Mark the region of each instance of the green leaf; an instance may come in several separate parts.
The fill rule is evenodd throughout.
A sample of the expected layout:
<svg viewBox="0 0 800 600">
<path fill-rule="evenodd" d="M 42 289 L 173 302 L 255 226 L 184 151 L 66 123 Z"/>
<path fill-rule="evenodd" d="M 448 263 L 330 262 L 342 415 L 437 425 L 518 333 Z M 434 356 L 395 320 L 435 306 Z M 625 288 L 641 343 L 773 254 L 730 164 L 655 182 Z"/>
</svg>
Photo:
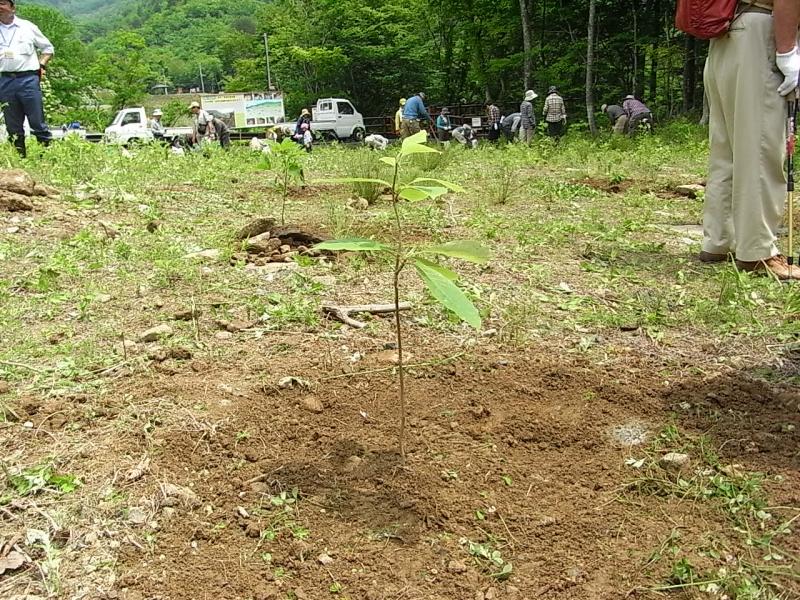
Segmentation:
<svg viewBox="0 0 800 600">
<path fill-rule="evenodd" d="M 483 264 L 488 261 L 490 254 L 488 248 L 475 241 L 463 240 L 458 240 L 439 245 L 422 248 L 419 251 L 426 254 L 434 254 L 463 259 L 474 263 Z"/>
<path fill-rule="evenodd" d="M 403 147 L 400 153 L 401 156 L 406 156 L 415 154 L 428 153 L 440 153 L 440 151 L 432 147 L 420 144 L 411 144 L 407 145 L 404 143 Z"/>
<path fill-rule="evenodd" d="M 389 247 L 377 241 L 363 238 L 348 238 L 350 239 L 333 240 L 319 243 L 312 248 L 316 250 L 345 251 L 388 251 Z"/>
<path fill-rule="evenodd" d="M 456 184 L 439 179 L 431 178 L 417 178 L 410 183 L 410 185 L 416 185 L 422 183 L 434 183 L 438 186 L 444 187 L 454 192 L 463 193 L 466 191 L 464 188 Z"/>
<path fill-rule="evenodd" d="M 316 180 L 310 183 L 315 184 L 339 184 L 362 183 L 370 183 L 379 184 L 391 188 L 391 183 L 380 179 L 362 178 L 335 178 L 331 179 Z"/>
<path fill-rule="evenodd" d="M 458 277 L 457 273 L 438 264 L 434 262 L 421 258 L 417 257 L 413 259 L 415 263 L 418 262 L 425 265 L 429 268 L 437 271 L 444 277 L 451 281 L 457 281 Z"/>
<path fill-rule="evenodd" d="M 430 198 L 432 199 L 447 193 L 447 189 L 443 188 L 433 188 L 417 186 L 406 186 L 399 191 L 398 196 L 405 199 L 416 202 Z"/>
<path fill-rule="evenodd" d="M 415 268 L 434 298 L 440 303 L 474 328 L 479 329 L 481 325 L 481 317 L 473 304 L 457 286 L 437 269 L 432 268 L 423 262 L 415 260 Z"/>
<path fill-rule="evenodd" d="M 403 140 L 402 145 L 402 150 L 405 150 L 407 146 L 424 144 L 427 140 L 428 136 L 427 131 L 422 130 L 411 136 Z"/>
<path fill-rule="evenodd" d="M 393 168 L 397 167 L 397 162 L 395 158 L 391 157 L 383 157 L 378 160 L 387 164 Z"/>
<path fill-rule="evenodd" d="M 509 578 L 513 572 L 513 566 L 511 562 L 506 562 L 502 567 L 500 571 L 495 573 L 492 573 L 491 576 L 499 581 L 505 580 Z"/>
</svg>

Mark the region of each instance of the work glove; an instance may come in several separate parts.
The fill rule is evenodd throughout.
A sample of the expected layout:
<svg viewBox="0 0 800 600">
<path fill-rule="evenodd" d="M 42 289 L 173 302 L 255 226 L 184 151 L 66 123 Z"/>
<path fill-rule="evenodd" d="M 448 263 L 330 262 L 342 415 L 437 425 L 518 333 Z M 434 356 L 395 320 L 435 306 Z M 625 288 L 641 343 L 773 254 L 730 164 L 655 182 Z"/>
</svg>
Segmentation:
<svg viewBox="0 0 800 600">
<path fill-rule="evenodd" d="M 777 91 L 781 96 L 785 96 L 792 92 L 798 86 L 798 77 L 800 77 L 800 55 L 796 46 L 792 50 L 786 53 L 776 53 L 776 64 L 781 73 L 784 75 L 784 80 Z"/>
</svg>

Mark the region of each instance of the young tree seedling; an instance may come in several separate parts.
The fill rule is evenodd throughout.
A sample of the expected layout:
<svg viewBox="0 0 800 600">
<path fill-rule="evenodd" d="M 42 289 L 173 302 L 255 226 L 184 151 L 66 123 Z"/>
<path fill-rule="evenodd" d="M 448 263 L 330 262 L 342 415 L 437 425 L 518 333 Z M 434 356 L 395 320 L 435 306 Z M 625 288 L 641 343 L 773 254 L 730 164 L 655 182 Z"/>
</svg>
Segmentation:
<svg viewBox="0 0 800 600">
<path fill-rule="evenodd" d="M 281 225 L 285 225 L 285 215 L 286 203 L 290 187 L 294 184 L 303 183 L 303 160 L 306 154 L 302 147 L 291 139 L 287 138 L 280 143 L 271 142 L 269 146 L 272 152 L 264 155 L 264 168 L 274 172 L 275 187 L 281 192 Z"/>
<path fill-rule="evenodd" d="M 332 180 L 336 183 L 373 183 L 391 189 L 392 203 L 394 218 L 394 239 L 388 243 L 367 239 L 356 238 L 328 241 L 314 246 L 318 250 L 386 253 L 393 258 L 393 279 L 395 332 L 398 358 L 398 390 L 400 410 L 399 444 L 401 456 L 405 458 L 406 401 L 405 392 L 405 370 L 400 297 L 400 275 L 405 267 L 411 263 L 434 299 L 474 328 L 479 329 L 481 325 L 481 318 L 475 306 L 456 284 L 459 275 L 430 259 L 439 256 L 453 257 L 481 264 L 487 262 L 489 255 L 488 250 L 477 242 L 467 241 L 454 241 L 438 245 L 425 246 L 407 245 L 404 238 L 400 206 L 402 201 L 417 202 L 436 198 L 447 193 L 464 191 L 459 185 L 433 178 L 418 178 L 407 184 L 400 184 L 401 168 L 415 155 L 436 153 L 440 151 L 425 145 L 427 133 L 423 131 L 405 139 L 396 157 L 383 157 L 379 160 L 390 166 L 393 172 L 392 180 L 349 178 Z"/>
</svg>

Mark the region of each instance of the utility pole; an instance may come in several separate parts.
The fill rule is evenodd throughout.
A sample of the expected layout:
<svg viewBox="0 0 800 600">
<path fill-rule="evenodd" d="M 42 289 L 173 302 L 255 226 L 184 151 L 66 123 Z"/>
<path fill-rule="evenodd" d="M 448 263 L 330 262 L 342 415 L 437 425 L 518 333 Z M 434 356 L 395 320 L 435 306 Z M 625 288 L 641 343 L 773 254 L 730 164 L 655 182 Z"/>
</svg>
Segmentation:
<svg viewBox="0 0 800 600">
<path fill-rule="evenodd" d="M 268 88 L 267 91 L 271 92 L 273 88 L 272 87 L 270 66 L 269 49 L 268 38 L 268 34 L 265 32 L 263 36 L 264 38 L 265 49 L 266 59 L 266 68 Z"/>
<path fill-rule="evenodd" d="M 205 87 L 203 73 L 202 66 L 200 63 L 199 67 L 201 83 L 201 92 L 205 94 Z"/>
</svg>

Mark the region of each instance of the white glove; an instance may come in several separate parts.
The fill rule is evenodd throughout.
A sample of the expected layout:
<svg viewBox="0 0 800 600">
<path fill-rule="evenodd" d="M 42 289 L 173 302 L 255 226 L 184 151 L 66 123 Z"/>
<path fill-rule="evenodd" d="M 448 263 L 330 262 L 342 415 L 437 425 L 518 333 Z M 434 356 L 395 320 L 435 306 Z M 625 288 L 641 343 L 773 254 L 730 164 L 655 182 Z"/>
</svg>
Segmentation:
<svg viewBox="0 0 800 600">
<path fill-rule="evenodd" d="M 778 68 L 784 76 L 784 80 L 777 91 L 781 96 L 785 96 L 792 92 L 797 87 L 800 74 L 800 55 L 796 46 L 792 50 L 786 53 L 776 53 L 776 64 Z"/>
</svg>

